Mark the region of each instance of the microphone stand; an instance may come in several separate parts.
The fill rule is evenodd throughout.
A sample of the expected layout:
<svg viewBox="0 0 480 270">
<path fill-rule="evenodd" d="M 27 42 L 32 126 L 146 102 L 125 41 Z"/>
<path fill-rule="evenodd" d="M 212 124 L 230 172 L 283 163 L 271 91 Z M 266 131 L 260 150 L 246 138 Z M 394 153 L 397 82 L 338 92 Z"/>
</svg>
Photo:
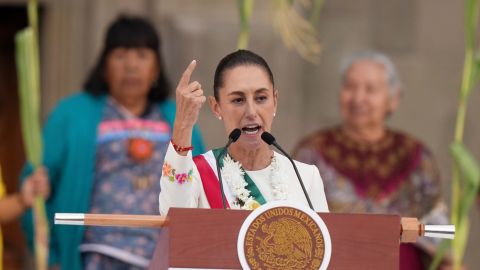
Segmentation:
<svg viewBox="0 0 480 270">
<path fill-rule="evenodd" d="M 276 141 L 274 137 L 270 133 L 266 132 L 264 132 L 261 137 L 266 143 L 270 145 L 274 145 L 282 154 L 286 156 L 291 163 L 293 167 L 300 184 L 309 206 L 312 210 L 314 210 L 313 206 L 309 197 L 297 168 L 293 160 L 288 154 L 288 153 L 281 148 Z"/>
<path fill-rule="evenodd" d="M 233 143 L 237 141 L 241 134 L 241 130 L 237 128 L 236 127 L 229 135 L 229 139 L 223 150 L 219 154 L 218 158 L 215 158 L 217 170 L 217 174 L 218 176 L 221 193 L 223 208 L 226 209 L 226 200 L 224 192 L 223 183 L 220 168 L 219 160 L 225 155 L 227 151 L 229 146 Z"/>
</svg>

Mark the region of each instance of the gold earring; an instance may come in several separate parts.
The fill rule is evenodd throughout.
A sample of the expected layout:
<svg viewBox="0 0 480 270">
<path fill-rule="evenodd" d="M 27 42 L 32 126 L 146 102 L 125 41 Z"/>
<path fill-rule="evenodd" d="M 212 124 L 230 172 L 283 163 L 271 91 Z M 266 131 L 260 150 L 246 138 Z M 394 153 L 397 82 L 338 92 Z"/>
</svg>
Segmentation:
<svg viewBox="0 0 480 270">
<path fill-rule="evenodd" d="M 217 119 L 222 120 L 222 117 L 220 116 L 217 117 L 219 118 Z"/>
</svg>

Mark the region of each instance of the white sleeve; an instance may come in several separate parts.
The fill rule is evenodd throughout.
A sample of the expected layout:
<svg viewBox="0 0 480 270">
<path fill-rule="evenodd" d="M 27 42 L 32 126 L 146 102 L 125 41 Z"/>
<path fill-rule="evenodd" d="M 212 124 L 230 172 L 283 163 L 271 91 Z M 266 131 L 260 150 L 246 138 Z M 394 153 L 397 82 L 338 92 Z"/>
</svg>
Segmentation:
<svg viewBox="0 0 480 270">
<path fill-rule="evenodd" d="M 162 175 L 160 179 L 160 183 L 161 191 L 159 195 L 159 210 L 161 215 L 166 215 L 170 207 L 197 208 L 199 203 L 201 180 L 192 158 L 192 153 L 190 150 L 186 156 L 179 155 L 170 143 L 166 154 L 162 170 Z"/>
<path fill-rule="evenodd" d="M 316 212 L 329 212 L 329 210 L 324 189 L 323 181 L 320 175 L 318 168 L 314 165 L 309 165 L 312 169 L 311 183 L 311 187 L 308 193 L 309 193 L 310 199 L 314 208 Z"/>
</svg>

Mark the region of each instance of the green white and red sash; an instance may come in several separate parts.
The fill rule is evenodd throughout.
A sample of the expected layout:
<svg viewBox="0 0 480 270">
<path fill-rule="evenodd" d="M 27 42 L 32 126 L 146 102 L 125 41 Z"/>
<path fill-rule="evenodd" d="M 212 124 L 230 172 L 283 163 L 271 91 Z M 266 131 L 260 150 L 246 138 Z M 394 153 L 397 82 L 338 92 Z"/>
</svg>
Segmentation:
<svg viewBox="0 0 480 270">
<path fill-rule="evenodd" d="M 216 160 L 223 149 L 222 147 L 194 157 L 193 160 L 199 173 L 206 196 L 211 208 L 223 208 L 223 206 L 217 172 Z M 248 174 L 244 173 L 244 178 L 247 184 L 246 189 L 250 190 L 250 195 L 260 204 L 264 204 L 267 202 L 258 188 Z M 223 178 L 223 189 L 227 202 L 227 206 L 229 209 L 231 204 L 232 206 L 237 199 L 232 194 L 228 185 L 227 181 Z M 219 160 L 220 167 L 223 168 L 223 158 Z"/>
</svg>

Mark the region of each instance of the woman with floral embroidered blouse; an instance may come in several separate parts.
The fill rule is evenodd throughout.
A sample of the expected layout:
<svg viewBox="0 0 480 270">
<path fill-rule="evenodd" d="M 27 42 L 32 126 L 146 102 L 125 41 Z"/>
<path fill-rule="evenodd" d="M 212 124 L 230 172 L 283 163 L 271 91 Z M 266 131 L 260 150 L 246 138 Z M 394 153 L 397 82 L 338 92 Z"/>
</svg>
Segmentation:
<svg viewBox="0 0 480 270">
<path fill-rule="evenodd" d="M 274 87 L 273 74 L 264 59 L 251 51 L 239 50 L 228 55 L 221 60 L 216 70 L 214 80 L 214 97 L 208 97 L 209 104 L 216 117 L 223 122 L 227 134 L 237 128 L 242 131 L 239 139 L 229 147 L 226 156 L 219 160 L 223 182 L 223 188 L 227 202 L 227 207 L 233 209 L 253 209 L 269 201 L 286 200 L 308 205 L 293 169 L 287 158 L 271 150 L 267 144 L 260 137 L 263 131 L 270 131 L 277 107 L 278 92 Z M 197 120 L 200 108 L 206 100 L 200 82 L 190 82 L 190 77 L 196 66 L 196 61 L 192 61 L 180 79 L 176 91 L 177 110 L 171 142 L 167 151 L 160 183 L 162 191 L 159 196 L 160 212 L 165 215 L 170 207 L 211 208 L 223 208 L 215 161 L 223 149 L 216 149 L 192 158 L 191 145 L 192 129 Z M 328 211 L 322 181 L 318 169 L 314 166 L 296 162 L 315 211 Z"/>
</svg>

